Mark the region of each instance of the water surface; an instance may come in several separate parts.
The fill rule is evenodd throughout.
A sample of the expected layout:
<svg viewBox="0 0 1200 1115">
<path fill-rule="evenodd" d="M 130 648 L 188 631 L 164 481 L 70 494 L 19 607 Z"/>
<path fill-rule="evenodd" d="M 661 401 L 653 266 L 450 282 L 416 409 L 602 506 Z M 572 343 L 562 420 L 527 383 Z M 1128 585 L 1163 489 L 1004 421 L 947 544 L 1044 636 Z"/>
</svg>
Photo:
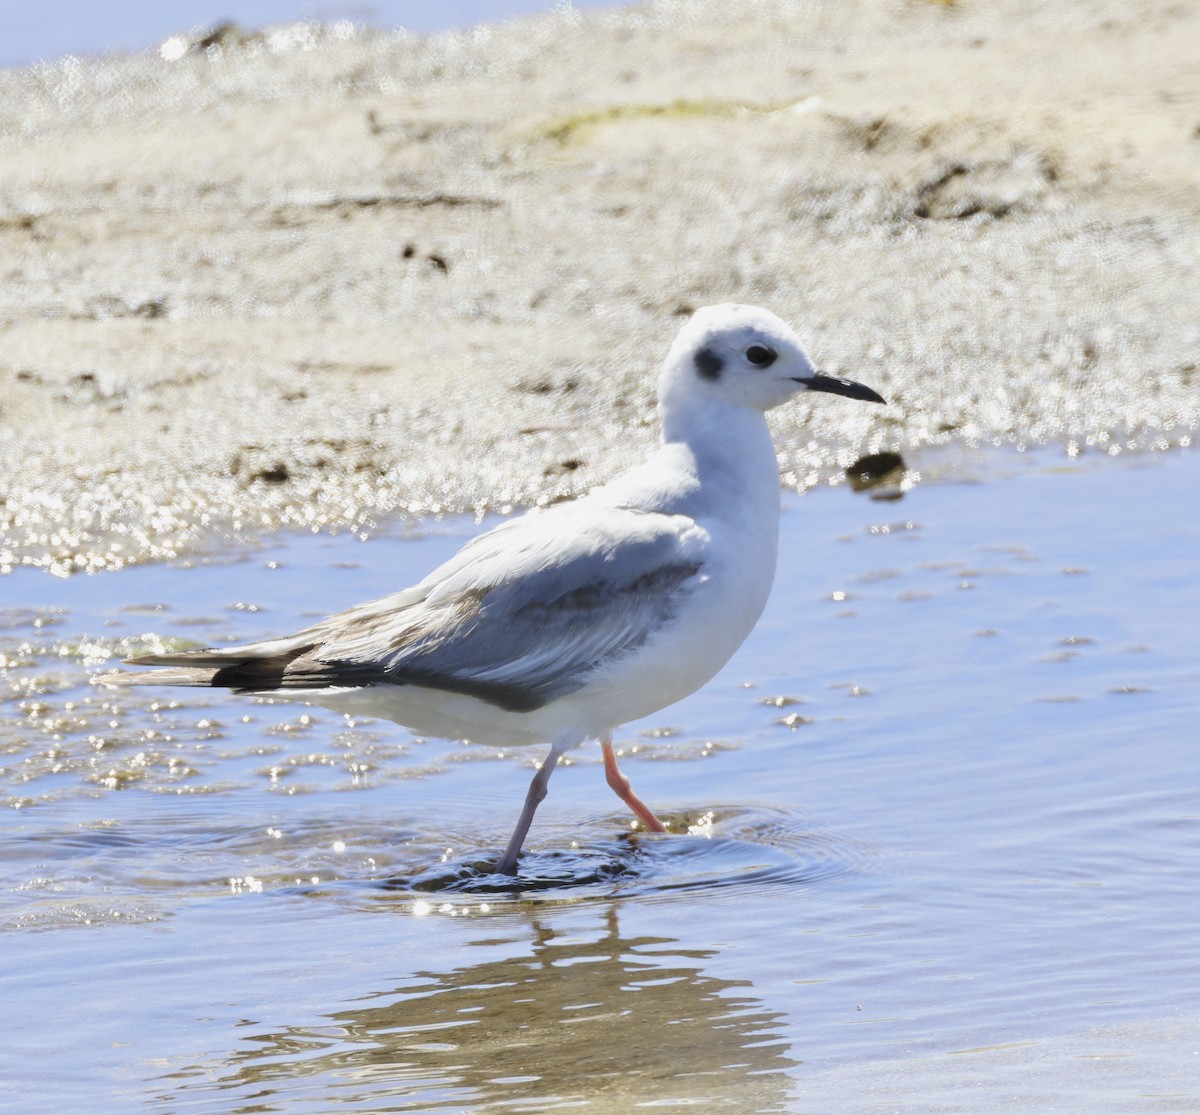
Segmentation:
<svg viewBox="0 0 1200 1115">
<path fill-rule="evenodd" d="M 302 21 L 328 23 L 341 21 L 381 28 L 404 28 L 420 35 L 552 11 L 603 6 L 606 0 L 573 0 L 569 3 L 555 3 L 550 0 L 406 0 L 238 0 L 177 0 L 168 6 L 153 0 L 125 0 L 101 6 L 82 0 L 45 0 L 37 5 L 6 4 L 0 12 L 0 66 L 21 65 L 65 55 L 91 55 L 111 51 L 135 51 L 151 48 L 174 34 L 228 20 L 253 27 Z"/>
<path fill-rule="evenodd" d="M 635 787 L 677 830 L 665 838 L 633 832 L 591 746 L 556 773 L 513 889 L 480 873 L 506 837 L 538 754 L 412 738 L 404 729 L 299 706 L 164 689 L 112 694 L 86 684 L 107 655 L 173 637 L 208 643 L 284 632 L 320 613 L 412 582 L 476 528 L 461 520 L 371 537 L 299 535 L 213 549 L 205 560 L 61 580 L 24 568 L 0 580 L 0 799 L 0 987 L 13 1025 L 0 1046 L 0 1103 L 15 1111 L 530 1111 L 719 1110 L 764 1112 L 1193 1111 L 1200 1102 L 1200 965 L 1194 938 L 1200 844 L 1195 727 L 1200 706 L 1200 527 L 1192 513 L 1200 456 L 1183 453 L 1118 462 L 986 461 L 979 482 L 920 486 L 896 503 L 824 488 L 787 502 L 777 588 L 764 620 L 731 665 L 700 694 L 618 734 Z"/>
</svg>

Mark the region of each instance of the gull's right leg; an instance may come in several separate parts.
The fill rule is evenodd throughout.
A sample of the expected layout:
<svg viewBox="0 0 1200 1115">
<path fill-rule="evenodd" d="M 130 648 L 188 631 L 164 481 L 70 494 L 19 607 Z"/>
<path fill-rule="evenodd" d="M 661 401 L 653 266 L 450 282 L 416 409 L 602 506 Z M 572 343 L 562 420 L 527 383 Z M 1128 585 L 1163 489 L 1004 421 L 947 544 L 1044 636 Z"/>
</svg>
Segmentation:
<svg viewBox="0 0 1200 1115">
<path fill-rule="evenodd" d="M 519 855 L 538 806 L 547 794 L 548 781 L 563 753 L 578 744 L 580 740 L 570 739 L 555 742 L 545 760 L 531 781 L 522 812 L 505 851 L 495 869 L 497 873 L 515 875 Z"/>
</svg>

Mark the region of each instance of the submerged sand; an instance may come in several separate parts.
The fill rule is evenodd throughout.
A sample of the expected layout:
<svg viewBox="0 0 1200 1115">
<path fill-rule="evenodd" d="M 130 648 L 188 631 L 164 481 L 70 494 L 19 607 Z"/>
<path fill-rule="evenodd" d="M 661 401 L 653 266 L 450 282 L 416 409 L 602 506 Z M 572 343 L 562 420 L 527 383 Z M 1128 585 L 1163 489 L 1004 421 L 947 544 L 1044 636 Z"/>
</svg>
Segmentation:
<svg viewBox="0 0 1200 1115">
<path fill-rule="evenodd" d="M 821 397 L 775 415 L 784 484 L 801 488 L 831 477 L 862 452 L 896 448 L 928 476 L 948 446 L 1060 444 L 1067 453 L 1187 447 L 1200 420 L 1200 67 L 1200 8 L 1182 3 L 1036 0 L 1010 4 L 783 0 L 774 4 L 656 3 L 598 13 L 568 13 L 428 39 L 305 26 L 174 41 L 161 52 L 0 71 L 0 563 L 90 570 L 185 552 L 213 535 L 295 524 L 366 530 L 383 515 L 490 509 L 557 498 L 591 487 L 643 454 L 655 438 L 654 371 L 681 318 L 699 304 L 729 300 L 762 303 L 796 324 L 822 368 L 867 382 L 890 398 L 887 410 Z"/>
</svg>

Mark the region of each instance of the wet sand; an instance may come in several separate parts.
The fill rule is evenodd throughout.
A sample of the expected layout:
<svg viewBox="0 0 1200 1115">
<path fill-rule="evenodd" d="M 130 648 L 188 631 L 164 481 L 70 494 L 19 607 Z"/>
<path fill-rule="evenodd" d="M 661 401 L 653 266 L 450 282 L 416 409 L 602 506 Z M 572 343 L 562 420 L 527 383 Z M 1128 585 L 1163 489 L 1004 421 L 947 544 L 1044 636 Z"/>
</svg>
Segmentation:
<svg viewBox="0 0 1200 1115">
<path fill-rule="evenodd" d="M 1193 62 L 1200 14 L 1192 5 L 1149 3 L 896 4 L 828 2 L 743 4 L 671 3 L 551 17 L 429 39 L 299 28 L 222 35 L 206 47 L 0 72 L 0 423 L 0 568 L 28 562 L 68 573 L 187 553 L 213 536 L 299 524 L 366 531 L 384 515 L 501 508 L 575 493 L 617 472 L 654 440 L 653 374 L 681 318 L 697 305 L 726 300 L 761 302 L 798 325 L 823 368 L 868 382 L 892 400 L 887 412 L 824 400 L 788 408 L 776 420 L 785 486 L 819 484 L 866 450 L 899 448 L 924 478 L 954 469 L 964 446 L 1051 443 L 1066 452 L 1143 452 L 1188 444 L 1200 419 L 1195 360 L 1200 343 L 1200 77 Z"/>
</svg>

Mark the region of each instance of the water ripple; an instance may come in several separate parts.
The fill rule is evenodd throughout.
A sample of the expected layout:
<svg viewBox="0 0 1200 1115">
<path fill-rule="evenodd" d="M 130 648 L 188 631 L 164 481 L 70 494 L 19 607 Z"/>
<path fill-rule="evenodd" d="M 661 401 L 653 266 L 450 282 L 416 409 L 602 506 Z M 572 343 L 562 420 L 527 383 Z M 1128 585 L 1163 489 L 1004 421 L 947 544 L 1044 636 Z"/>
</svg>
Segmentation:
<svg viewBox="0 0 1200 1115">
<path fill-rule="evenodd" d="M 466 855 L 411 874 L 390 877 L 383 885 L 388 892 L 417 897 L 454 894 L 572 899 L 605 895 L 652 897 L 685 890 L 744 897 L 747 889 L 758 890 L 776 886 L 814 886 L 865 872 L 877 857 L 877 851 L 848 838 L 813 828 L 802 818 L 778 809 L 721 807 L 696 817 L 667 818 L 675 828 L 687 827 L 686 834 L 663 836 L 639 833 L 575 844 L 566 849 L 525 852 L 514 877 L 494 873 L 495 860 Z"/>
</svg>

